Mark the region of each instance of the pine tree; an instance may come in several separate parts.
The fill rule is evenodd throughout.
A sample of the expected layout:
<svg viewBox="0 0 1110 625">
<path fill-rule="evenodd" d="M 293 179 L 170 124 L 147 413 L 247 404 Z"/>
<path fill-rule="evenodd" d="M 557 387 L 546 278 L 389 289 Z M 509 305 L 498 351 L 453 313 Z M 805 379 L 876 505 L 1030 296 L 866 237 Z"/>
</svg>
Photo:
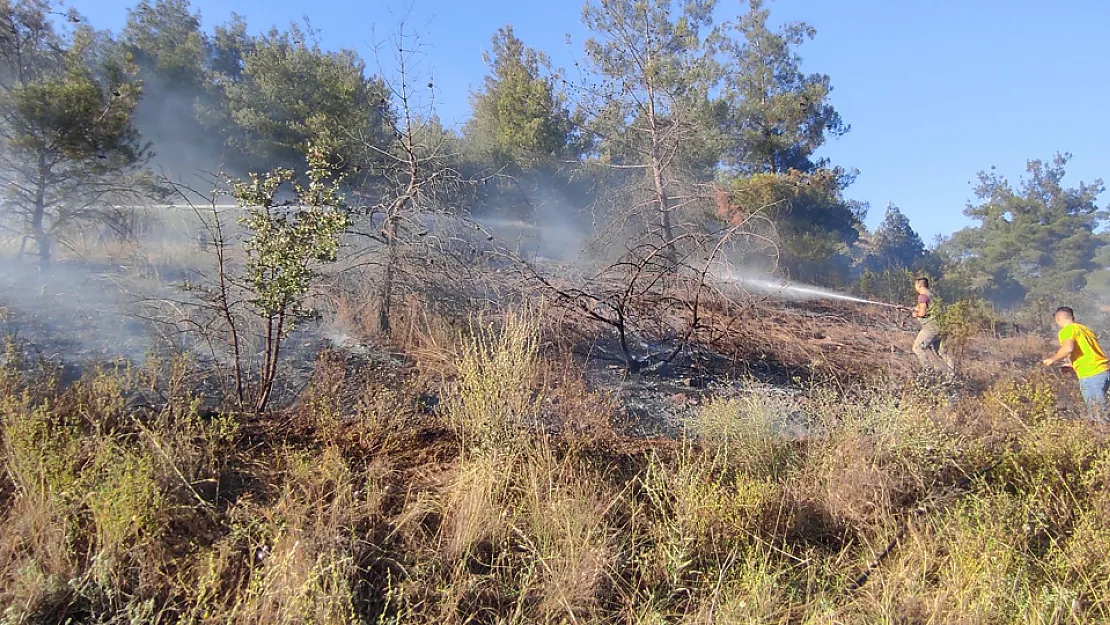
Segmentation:
<svg viewBox="0 0 1110 625">
<path fill-rule="evenodd" d="M 223 80 L 228 118 L 234 123 L 231 143 L 245 155 L 250 155 L 257 166 L 261 160 L 266 169 L 299 163 L 310 145 L 334 157 L 340 166 L 358 162 L 367 164 L 366 145 L 384 149 L 392 141 L 387 131 L 389 112 L 386 87 L 380 79 L 367 77 L 365 63 L 353 50 L 323 51 L 311 32 L 293 24 L 287 32 L 273 29 L 269 33 L 250 42 L 250 48 L 243 53 L 242 74 L 238 80 L 229 77 Z"/>
<path fill-rule="evenodd" d="M 646 239 L 661 242 L 666 261 L 677 266 L 679 253 L 674 243 L 681 230 L 681 209 L 688 206 L 697 192 L 690 187 L 707 174 L 705 164 L 716 161 L 716 155 L 706 157 L 698 152 L 706 143 L 704 117 L 710 90 L 717 81 L 717 71 L 707 39 L 716 0 L 694 0 L 686 2 L 671 0 L 588 0 L 582 18 L 593 36 L 586 42 L 587 57 L 599 83 L 589 89 L 591 113 L 590 130 L 601 139 L 599 161 L 628 178 L 610 216 L 614 223 L 640 222 L 647 230 Z M 644 234 L 623 230 L 621 238 L 625 241 Z"/>
<path fill-rule="evenodd" d="M 980 224 L 957 232 L 945 243 L 946 255 L 963 266 L 974 280 L 982 284 L 984 293 L 1003 306 L 1067 300 L 1085 288 L 1089 274 L 1100 268 L 1095 261 L 1106 242 L 1094 232 L 1107 216 L 1096 203 L 1104 188 L 1101 180 L 1068 188 L 1062 184 L 1070 154 L 1059 154 L 1050 162 L 1034 160 L 1028 162 L 1025 177 L 1016 189 L 1003 177 L 993 171 L 980 173 L 976 196 L 980 202 L 968 206 L 964 213 Z"/>
<path fill-rule="evenodd" d="M 148 152 L 131 120 L 142 89 L 125 61 L 105 50 L 95 33 L 81 25 L 71 33 L 59 32 L 48 18 L 54 9 L 50 3 L 38 0 L 0 4 L 0 21 L 11 29 L 0 45 L 0 169 L 8 180 L 2 209 L 22 222 L 24 239 L 35 241 L 41 267 L 51 264 L 53 242 L 83 224 L 106 222 L 112 215 L 103 208 L 114 200 L 130 203 L 147 188 L 142 175 Z M 75 14 L 70 14 L 70 23 L 82 22 Z"/>
<path fill-rule="evenodd" d="M 894 269 L 918 269 L 926 256 L 925 246 L 919 235 L 912 229 L 908 218 L 892 203 L 888 205 L 884 219 L 875 232 L 873 248 L 867 263 L 872 270 L 879 271 Z"/>
<path fill-rule="evenodd" d="M 727 161 L 738 171 L 746 173 L 783 173 L 791 169 L 808 172 L 825 164 L 813 160 L 814 153 L 829 138 L 843 135 L 849 128 L 829 101 L 831 89 L 829 76 L 822 74 L 803 74 L 800 68 L 801 60 L 795 49 L 816 35 L 815 29 L 803 22 L 790 23 L 776 33 L 768 28 L 769 10 L 763 8 L 763 0 L 749 0 L 749 11 L 737 22 L 725 30 L 736 36 L 720 39 L 720 47 L 727 56 L 725 79 L 726 97 L 730 105 L 728 133 L 732 136 Z"/>
<path fill-rule="evenodd" d="M 188 0 L 143 0 L 130 11 L 127 24 L 121 36 L 121 44 L 137 65 L 143 86 L 143 97 L 136 106 L 134 123 L 145 139 L 151 142 L 158 169 L 179 177 L 210 169 L 225 147 L 218 133 L 207 133 L 198 115 L 201 107 L 213 106 L 205 87 L 210 55 L 209 41 L 201 31 L 200 15 L 193 12 Z"/>
<path fill-rule="evenodd" d="M 842 194 L 855 175 L 813 156 L 829 137 L 841 136 L 849 129 L 828 99 L 831 89 L 828 75 L 802 73 L 796 48 L 816 35 L 814 28 L 802 22 L 789 24 L 776 32 L 767 27 L 770 14 L 762 0 L 748 0 L 748 10 L 737 22 L 728 24 L 716 38 L 718 49 L 725 55 L 724 98 L 727 105 L 723 127 L 726 149 L 722 160 L 732 174 L 723 180 L 732 202 L 750 211 L 761 210 L 773 217 L 779 232 L 783 264 L 796 278 L 825 282 L 844 282 L 850 269 L 849 249 L 858 238 L 863 216 L 863 205 L 847 200 Z"/>
<path fill-rule="evenodd" d="M 481 153 L 500 164 L 510 162 L 524 166 L 577 156 L 571 116 L 563 95 L 556 90 L 553 77 L 544 73 L 550 67 L 546 56 L 528 47 L 515 36 L 511 26 L 505 26 L 492 38 L 492 50 L 482 55 L 490 69 L 482 89 L 471 96 L 473 115 L 465 130 L 466 136 Z"/>
</svg>

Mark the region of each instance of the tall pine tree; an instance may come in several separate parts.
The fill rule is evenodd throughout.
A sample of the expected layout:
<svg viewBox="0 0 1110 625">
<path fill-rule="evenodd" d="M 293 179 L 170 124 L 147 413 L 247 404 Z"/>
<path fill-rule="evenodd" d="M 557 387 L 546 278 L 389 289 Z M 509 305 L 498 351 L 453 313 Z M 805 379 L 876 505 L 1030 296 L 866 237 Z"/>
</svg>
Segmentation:
<svg viewBox="0 0 1110 625">
<path fill-rule="evenodd" d="M 131 120 L 142 89 L 125 60 L 102 49 L 97 34 L 81 24 L 70 33 L 56 27 L 50 18 L 55 6 L 44 0 L 23 0 L 0 3 L 0 20 L 8 30 L 0 40 L 0 172 L 8 181 L 1 210 L 16 218 L 22 229 L 23 241 L 34 240 L 42 268 L 51 264 L 53 243 L 85 225 L 105 223 L 113 218 L 112 203 L 131 203 L 148 188 L 142 175 L 148 152 Z M 73 13 L 68 22 L 80 24 L 81 20 Z"/>
<path fill-rule="evenodd" d="M 749 11 L 724 31 L 731 36 L 720 39 L 720 46 L 726 57 L 725 94 L 730 106 L 728 131 L 731 137 L 726 161 L 742 173 L 783 173 L 791 169 L 807 173 L 825 164 L 814 160 L 814 153 L 830 136 L 837 137 L 847 132 L 849 128 L 829 101 L 831 86 L 829 76 L 822 74 L 804 74 L 800 67 L 801 59 L 795 49 L 816 35 L 815 29 L 804 22 L 789 23 L 778 31 L 772 31 L 768 25 L 770 13 L 763 5 L 763 0 L 749 0 Z"/>
<path fill-rule="evenodd" d="M 699 151 L 706 143 L 704 117 L 709 92 L 717 81 L 717 71 L 707 39 L 716 0 L 588 0 L 583 11 L 583 21 L 592 34 L 586 43 L 587 57 L 598 82 L 589 89 L 591 113 L 590 129 L 600 140 L 599 162 L 624 176 L 620 196 L 611 206 L 610 223 L 623 225 L 611 229 L 624 243 L 637 237 L 658 242 L 663 246 L 663 258 L 677 266 L 679 254 L 675 242 L 683 228 L 681 222 L 697 193 L 693 186 L 709 174 L 705 165 L 717 157 L 703 158 Z"/>
<path fill-rule="evenodd" d="M 996 172 L 980 172 L 976 195 L 978 202 L 969 205 L 965 211 L 967 216 L 978 221 L 979 225 L 956 232 L 945 244 L 947 255 L 964 266 L 970 277 L 983 286 L 984 293 L 1003 306 L 1068 301 L 1085 288 L 1089 275 L 1100 268 L 1096 260 L 1106 242 L 1094 232 L 1107 216 L 1096 203 L 1104 188 L 1101 180 L 1068 188 L 1063 182 L 1070 154 L 1058 154 L 1049 162 L 1034 160 L 1028 162 L 1025 177 L 1016 188 Z"/>
<path fill-rule="evenodd" d="M 732 174 L 724 180 L 731 204 L 748 211 L 761 210 L 773 217 L 780 233 L 782 257 L 787 270 L 797 278 L 822 282 L 845 282 L 850 268 L 849 247 L 857 240 L 863 215 L 860 206 L 845 199 L 842 193 L 855 175 L 815 158 L 815 153 L 829 137 L 840 136 L 849 129 L 828 99 L 831 89 L 828 75 L 802 73 L 796 48 L 816 35 L 814 28 L 802 22 L 792 23 L 775 32 L 768 25 L 770 14 L 761 0 L 748 0 L 748 11 L 737 21 L 726 26 L 715 40 L 725 58 L 724 95 L 727 107 L 723 129 L 726 147 L 723 162 Z"/>
<path fill-rule="evenodd" d="M 492 38 L 492 49 L 483 56 L 489 68 L 482 90 L 471 95 L 472 117 L 465 129 L 465 134 L 475 148 L 500 164 L 511 163 L 527 166 L 577 156 L 570 114 L 563 95 L 556 89 L 553 77 L 544 74 L 549 68 L 549 62 L 545 55 L 527 46 L 515 35 L 511 26 L 505 26 Z"/>
<path fill-rule="evenodd" d="M 908 218 L 900 210 L 897 206 L 892 203 L 888 205 L 884 219 L 875 232 L 872 250 L 867 262 L 870 268 L 876 271 L 895 269 L 916 269 L 920 267 L 925 258 L 926 250 L 922 239 L 913 229 Z"/>
</svg>

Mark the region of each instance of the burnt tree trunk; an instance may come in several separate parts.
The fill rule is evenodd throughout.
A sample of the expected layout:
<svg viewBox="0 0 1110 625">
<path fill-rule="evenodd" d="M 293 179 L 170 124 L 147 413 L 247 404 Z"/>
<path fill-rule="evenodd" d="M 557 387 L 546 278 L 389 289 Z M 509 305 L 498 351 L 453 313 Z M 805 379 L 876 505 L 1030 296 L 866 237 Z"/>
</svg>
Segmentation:
<svg viewBox="0 0 1110 625">
<path fill-rule="evenodd" d="M 384 335 L 388 336 L 391 332 L 391 325 L 390 318 L 395 277 L 399 254 L 399 242 L 398 238 L 399 222 L 399 215 L 393 214 L 388 217 L 384 232 L 386 239 L 386 258 L 381 290 L 379 296 L 380 305 L 379 309 L 378 322 L 379 331 Z"/>
<path fill-rule="evenodd" d="M 40 156 L 35 192 L 33 211 L 30 226 L 30 234 L 35 240 L 38 251 L 40 269 L 47 269 L 51 264 L 51 244 L 50 237 L 45 228 L 46 200 L 46 186 L 48 173 L 44 158 Z"/>
</svg>

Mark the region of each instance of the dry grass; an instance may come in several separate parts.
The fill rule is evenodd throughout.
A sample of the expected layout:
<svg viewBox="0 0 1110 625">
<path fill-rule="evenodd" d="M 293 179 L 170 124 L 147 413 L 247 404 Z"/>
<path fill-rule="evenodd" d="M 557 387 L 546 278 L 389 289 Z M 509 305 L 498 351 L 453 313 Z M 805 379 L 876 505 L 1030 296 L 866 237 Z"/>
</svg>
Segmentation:
<svg viewBox="0 0 1110 625">
<path fill-rule="evenodd" d="M 728 356 L 753 371 L 774 370 L 809 379 L 835 378 L 844 381 L 873 383 L 904 376 L 913 372 L 916 364 L 912 357 L 911 348 L 916 331 L 900 313 L 850 304 L 813 305 L 803 308 L 775 302 L 752 301 L 736 310 L 731 307 L 706 307 L 703 322 L 708 327 L 701 340 L 720 353 Z"/>
<path fill-rule="evenodd" d="M 1063 380 L 1044 376 L 998 376 L 991 388 L 951 402 L 930 389 L 811 386 L 799 398 L 754 393 L 711 399 L 687 425 L 690 437 L 677 441 L 624 441 L 605 426 L 617 406 L 587 386 L 574 360 L 545 340 L 549 329 L 534 311 L 450 331 L 430 320 L 408 341 L 432 362 L 395 378 L 348 369 L 342 357 L 324 357 L 300 403 L 285 412 L 245 420 L 201 411 L 188 389 L 189 363 L 152 363 L 146 368 L 91 372 L 67 389 L 11 355 L 0 369 L 0 467 L 0 623 L 80 622 L 137 623 L 1066 623 L 1110 620 L 1110 454 L 1104 429 L 1068 419 Z M 152 407 L 133 399 L 154 387 L 166 398 Z M 880 563 L 876 558 L 905 527 L 903 537 Z M 1019 363 L 1029 346 L 1005 346 Z M 429 407 L 424 396 L 434 390 L 440 400 Z"/>
</svg>

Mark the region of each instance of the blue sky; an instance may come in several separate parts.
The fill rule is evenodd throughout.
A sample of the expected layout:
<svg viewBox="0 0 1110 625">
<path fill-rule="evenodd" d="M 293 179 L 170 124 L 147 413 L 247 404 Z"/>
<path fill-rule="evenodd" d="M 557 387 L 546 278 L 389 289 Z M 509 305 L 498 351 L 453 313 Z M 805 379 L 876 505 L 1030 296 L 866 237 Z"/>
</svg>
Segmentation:
<svg viewBox="0 0 1110 625">
<path fill-rule="evenodd" d="M 820 151 L 836 164 L 859 168 L 860 176 L 847 195 L 871 203 L 868 226 L 876 226 L 888 201 L 899 205 L 926 241 L 970 224 L 961 212 L 971 196 L 976 172 L 993 166 L 1016 182 L 1029 158 L 1049 159 L 1059 150 L 1073 153 L 1068 179 L 1072 184 L 1110 175 L 1105 154 L 1110 145 L 1110 84 L 1108 80 L 1110 3 L 1103 0 L 1062 0 L 1056 3 L 1030 0 L 779 0 L 769 3 L 774 22 L 805 20 L 817 29 L 817 38 L 801 47 L 805 70 L 830 74 L 834 88 L 833 102 L 853 130 Z M 510 23 L 524 42 L 548 53 L 556 66 L 571 67 L 587 35 L 580 23 L 580 0 L 416 0 L 408 2 L 361 0 L 193 0 L 208 30 L 235 11 L 244 16 L 255 33 L 308 16 L 327 48 L 353 47 L 375 67 L 373 44 L 387 37 L 402 17 L 421 34 L 428 55 L 424 59 L 437 84 L 437 109 L 446 124 L 461 125 L 469 114 L 468 92 L 481 84 L 485 69 L 481 56 L 496 28 Z M 132 0 L 70 0 L 96 27 L 120 30 Z M 745 9 L 747 2 L 721 0 L 718 11 L 719 20 L 730 19 Z"/>
</svg>

